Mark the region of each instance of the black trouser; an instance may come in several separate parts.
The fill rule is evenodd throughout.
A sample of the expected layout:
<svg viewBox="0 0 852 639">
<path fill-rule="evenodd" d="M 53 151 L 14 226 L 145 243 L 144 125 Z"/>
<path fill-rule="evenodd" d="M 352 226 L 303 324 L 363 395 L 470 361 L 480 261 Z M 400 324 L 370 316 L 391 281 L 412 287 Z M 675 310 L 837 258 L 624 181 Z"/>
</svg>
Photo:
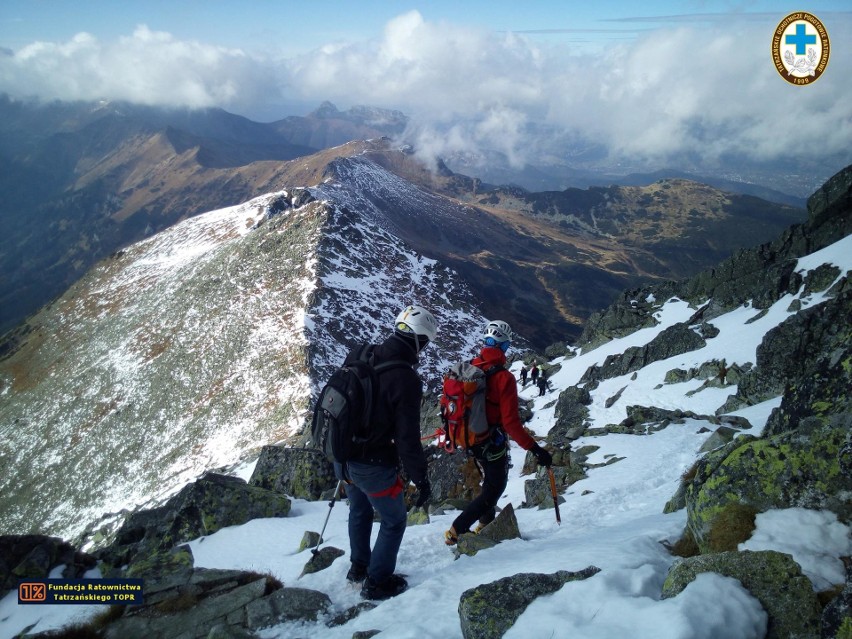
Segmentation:
<svg viewBox="0 0 852 639">
<path fill-rule="evenodd" d="M 473 500 L 453 522 L 453 527 L 458 535 L 469 531 L 471 526 L 478 520 L 483 524 L 487 524 L 494 520 L 496 513 L 496 505 L 507 485 L 508 480 L 509 462 L 508 450 L 505 443 L 499 447 L 490 444 L 483 451 L 476 451 L 474 456 L 483 472 L 483 481 L 480 494 Z"/>
</svg>

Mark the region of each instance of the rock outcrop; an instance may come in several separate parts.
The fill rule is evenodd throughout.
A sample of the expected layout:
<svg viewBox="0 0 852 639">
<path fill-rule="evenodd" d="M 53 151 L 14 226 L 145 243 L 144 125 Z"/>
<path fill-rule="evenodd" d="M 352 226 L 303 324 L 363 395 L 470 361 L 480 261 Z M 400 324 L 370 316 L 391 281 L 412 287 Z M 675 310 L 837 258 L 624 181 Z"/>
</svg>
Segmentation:
<svg viewBox="0 0 852 639">
<path fill-rule="evenodd" d="M 284 494 L 249 485 L 242 479 L 208 472 L 197 481 L 188 485 L 162 506 L 149 510 L 141 510 L 129 515 L 117 533 L 113 543 L 95 553 L 107 572 L 120 567 L 146 561 L 179 545 L 229 526 L 239 525 L 256 518 L 269 517 L 287 517 L 292 503 Z"/>
</svg>

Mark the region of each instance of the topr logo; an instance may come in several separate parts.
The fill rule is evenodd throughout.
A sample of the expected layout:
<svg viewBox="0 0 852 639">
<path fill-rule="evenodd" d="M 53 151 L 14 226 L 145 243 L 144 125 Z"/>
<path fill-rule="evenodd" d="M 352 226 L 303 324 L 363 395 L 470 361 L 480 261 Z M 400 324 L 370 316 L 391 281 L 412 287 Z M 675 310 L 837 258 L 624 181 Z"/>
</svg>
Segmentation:
<svg viewBox="0 0 852 639">
<path fill-rule="evenodd" d="M 774 32 L 772 42 L 772 54 L 775 67 L 783 79 L 793 85 L 807 85 L 818 79 L 824 71 L 828 63 L 830 52 L 830 44 L 828 34 L 822 22 L 814 15 L 804 12 L 796 12 L 788 15 L 780 22 Z"/>
</svg>

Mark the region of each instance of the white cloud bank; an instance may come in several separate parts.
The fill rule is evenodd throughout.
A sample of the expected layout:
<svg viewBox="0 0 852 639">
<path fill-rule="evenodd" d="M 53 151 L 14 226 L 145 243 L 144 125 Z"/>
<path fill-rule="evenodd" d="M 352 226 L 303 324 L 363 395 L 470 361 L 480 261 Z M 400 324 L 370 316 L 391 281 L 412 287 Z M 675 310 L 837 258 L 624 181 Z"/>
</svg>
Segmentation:
<svg viewBox="0 0 852 639">
<path fill-rule="evenodd" d="M 822 16 L 835 47 L 825 75 L 811 86 L 794 87 L 780 79 L 771 61 L 770 42 L 778 16 L 690 24 L 675 20 L 669 28 L 650 30 L 636 40 L 614 45 L 600 53 L 540 44 L 523 35 L 471 29 L 444 22 L 428 22 L 415 10 L 389 20 L 379 40 L 321 46 L 310 53 L 291 59 L 258 58 L 239 50 L 176 40 L 172 35 L 140 26 L 130 35 L 105 43 L 83 33 L 65 43 L 37 43 L 0 57 L 0 91 L 16 97 L 33 96 L 64 99 L 121 99 L 150 104 L 218 106 L 249 116 L 284 100 L 333 101 L 341 105 L 365 104 L 402 109 L 412 117 L 412 135 L 434 154 L 489 148 L 502 151 L 516 164 L 576 141 L 602 144 L 618 155 L 652 162 L 693 155 L 713 163 L 729 156 L 758 161 L 792 158 L 813 159 L 833 154 L 849 155 L 852 144 L 852 58 L 839 44 L 852 40 L 852 12 Z M 537 140 L 530 132 L 541 123 L 551 127 Z"/>
</svg>

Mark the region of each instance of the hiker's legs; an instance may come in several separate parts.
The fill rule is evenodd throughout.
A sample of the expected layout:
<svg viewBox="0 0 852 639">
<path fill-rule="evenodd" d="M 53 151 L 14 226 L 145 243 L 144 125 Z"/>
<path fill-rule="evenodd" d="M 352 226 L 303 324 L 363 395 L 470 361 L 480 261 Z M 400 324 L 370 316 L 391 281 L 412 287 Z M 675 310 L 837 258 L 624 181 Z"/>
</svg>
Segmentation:
<svg viewBox="0 0 852 639">
<path fill-rule="evenodd" d="M 371 553 L 370 542 L 374 513 L 373 507 L 365 494 L 356 484 L 346 484 L 346 492 L 350 505 L 348 527 L 351 554 L 350 562 L 366 566 L 370 563 Z"/>
<path fill-rule="evenodd" d="M 495 518 L 496 506 L 505 489 L 508 480 L 509 460 L 507 449 L 500 458 L 492 461 L 486 459 L 480 460 L 483 471 L 483 485 L 480 493 L 454 521 L 453 527 L 458 535 L 468 532 L 473 523 L 479 520 L 486 524 L 491 522 Z"/>
<path fill-rule="evenodd" d="M 351 478 L 370 506 L 370 510 L 378 510 L 381 520 L 378 535 L 368 561 L 368 574 L 374 581 L 381 581 L 393 574 L 396 564 L 398 551 L 406 528 L 407 514 L 404 500 L 402 483 L 395 468 L 355 463 L 349 463 L 348 468 Z M 355 558 L 353 549 L 353 563 Z"/>
</svg>

